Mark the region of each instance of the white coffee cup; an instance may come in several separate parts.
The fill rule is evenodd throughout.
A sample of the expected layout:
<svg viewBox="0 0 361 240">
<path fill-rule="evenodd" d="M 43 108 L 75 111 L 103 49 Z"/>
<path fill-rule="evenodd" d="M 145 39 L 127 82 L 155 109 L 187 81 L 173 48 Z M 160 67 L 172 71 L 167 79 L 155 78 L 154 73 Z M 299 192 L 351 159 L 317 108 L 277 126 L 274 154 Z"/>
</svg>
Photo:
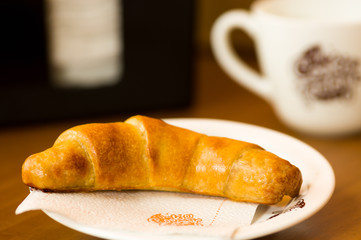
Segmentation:
<svg viewBox="0 0 361 240">
<path fill-rule="evenodd" d="M 361 129 L 361 0 L 259 0 L 253 3 L 250 11 L 238 9 L 229 11 L 223 14 L 215 21 L 211 33 L 211 43 L 215 58 L 227 74 L 243 86 L 263 98 L 270 103 L 281 120 L 290 127 L 298 131 L 309 134 L 323 136 L 337 136 L 355 133 Z M 261 72 L 253 71 L 236 53 L 230 41 L 230 32 L 236 28 L 246 32 L 254 41 Z"/>
</svg>

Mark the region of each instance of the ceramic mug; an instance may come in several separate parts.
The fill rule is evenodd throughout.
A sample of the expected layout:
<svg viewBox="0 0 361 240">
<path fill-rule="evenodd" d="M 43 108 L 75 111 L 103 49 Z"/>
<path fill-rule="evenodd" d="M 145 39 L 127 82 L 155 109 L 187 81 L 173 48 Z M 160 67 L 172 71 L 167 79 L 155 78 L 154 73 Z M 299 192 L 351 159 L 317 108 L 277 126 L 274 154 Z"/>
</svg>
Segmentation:
<svg viewBox="0 0 361 240">
<path fill-rule="evenodd" d="M 326 136 L 350 134 L 361 130 L 361 0 L 258 0 L 252 4 L 250 11 L 238 9 L 229 11 L 221 15 L 214 23 L 211 33 L 211 46 L 216 59 L 219 64 L 229 76 L 246 88 L 263 98 L 271 104 L 279 118 L 288 126 L 303 133 Z M 231 31 L 239 29 L 245 32 L 253 39 L 260 67 L 262 73 L 252 70 L 236 53 L 229 40 Z"/>
</svg>

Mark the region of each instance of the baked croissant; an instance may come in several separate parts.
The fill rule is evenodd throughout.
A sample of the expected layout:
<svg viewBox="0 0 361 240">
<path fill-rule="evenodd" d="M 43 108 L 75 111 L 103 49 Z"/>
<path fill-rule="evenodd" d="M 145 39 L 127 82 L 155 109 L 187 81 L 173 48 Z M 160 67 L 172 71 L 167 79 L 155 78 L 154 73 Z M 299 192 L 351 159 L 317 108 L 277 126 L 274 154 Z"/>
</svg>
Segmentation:
<svg viewBox="0 0 361 240">
<path fill-rule="evenodd" d="M 25 160 L 22 169 L 22 178 L 24 183 L 31 187 L 45 191 L 60 192 L 69 192 L 107 190 L 141 189 L 186 192 L 225 197 L 237 201 L 245 201 L 266 204 L 273 204 L 279 202 L 285 194 L 294 197 L 298 195 L 302 181 L 301 173 L 297 167 L 254 144 L 220 137 L 212 137 L 168 124 L 161 120 L 142 116 L 134 116 L 123 122 L 96 124 L 87 124 L 74 127 L 62 133 L 52 147 L 40 153 L 32 155 Z"/>
</svg>

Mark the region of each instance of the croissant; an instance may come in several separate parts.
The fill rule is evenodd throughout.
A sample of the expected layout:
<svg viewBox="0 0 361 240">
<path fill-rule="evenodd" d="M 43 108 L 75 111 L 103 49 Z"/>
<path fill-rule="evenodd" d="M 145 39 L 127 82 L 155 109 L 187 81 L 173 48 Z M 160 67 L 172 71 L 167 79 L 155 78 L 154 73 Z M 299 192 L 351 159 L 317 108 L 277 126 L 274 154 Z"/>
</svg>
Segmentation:
<svg viewBox="0 0 361 240">
<path fill-rule="evenodd" d="M 254 144 L 222 137 L 213 137 L 171 125 L 161 120 L 143 116 L 134 116 L 124 122 L 87 124 L 76 126 L 63 132 L 57 139 L 52 147 L 42 152 L 29 156 L 22 165 L 22 178 L 24 183 L 31 187 L 45 191 L 60 192 L 68 192 L 137 189 L 186 192 L 225 197 L 237 201 L 243 201 L 266 204 L 273 204 L 279 202 L 286 195 L 293 197 L 298 196 L 302 181 L 302 176 L 300 170 L 288 162 Z"/>
</svg>

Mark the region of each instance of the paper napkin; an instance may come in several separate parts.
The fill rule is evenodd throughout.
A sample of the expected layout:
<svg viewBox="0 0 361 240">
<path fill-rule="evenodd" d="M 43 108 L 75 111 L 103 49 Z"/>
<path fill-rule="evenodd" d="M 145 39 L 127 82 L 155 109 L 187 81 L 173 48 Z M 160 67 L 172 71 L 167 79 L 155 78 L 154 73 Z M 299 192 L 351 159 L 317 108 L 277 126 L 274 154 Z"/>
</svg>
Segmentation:
<svg viewBox="0 0 361 240">
<path fill-rule="evenodd" d="M 20 204 L 16 210 L 16 215 L 31 210 L 43 210 L 58 214 L 74 222 L 88 227 L 106 229 L 115 229 L 134 232 L 172 234 L 185 234 L 231 238 L 236 232 L 241 233 L 243 228 L 247 228 L 251 223 L 258 205 L 250 203 L 232 201 L 224 198 L 205 196 L 195 194 L 153 191 L 123 191 L 117 192 L 113 191 L 101 192 L 79 193 L 46 193 L 36 190 L 32 190 L 25 200 Z"/>
</svg>

